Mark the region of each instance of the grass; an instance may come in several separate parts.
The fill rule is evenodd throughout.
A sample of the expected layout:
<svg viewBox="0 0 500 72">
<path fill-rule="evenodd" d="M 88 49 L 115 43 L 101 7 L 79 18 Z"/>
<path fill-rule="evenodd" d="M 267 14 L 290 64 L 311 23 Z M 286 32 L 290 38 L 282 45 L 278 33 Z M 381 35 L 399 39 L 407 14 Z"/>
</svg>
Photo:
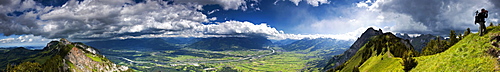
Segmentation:
<svg viewBox="0 0 500 72">
<path fill-rule="evenodd" d="M 357 65 L 361 63 L 362 62 L 362 58 L 361 54 L 362 55 L 360 51 L 362 51 L 366 49 L 367 48 L 363 47 L 359 49 L 357 53 L 356 51 L 356 54 L 343 64 L 347 64 L 346 65 L 341 71 L 341 72 L 352 71 L 353 71 L 354 67 L 358 67 Z"/>
<path fill-rule="evenodd" d="M 402 62 L 402 60 L 401 58 L 397 58 L 393 56 L 392 55 L 390 52 L 386 52 L 385 54 L 372 57 L 367 60 L 364 64 L 360 66 L 360 71 L 363 72 L 373 71 L 388 72 L 401 72 L 403 71 L 403 67 L 400 62 Z"/>
<path fill-rule="evenodd" d="M 483 36 L 479 36 L 476 32 L 476 34 L 471 34 L 465 37 L 460 41 L 445 51 L 434 55 L 416 57 L 412 57 L 417 61 L 418 65 L 410 71 L 423 72 L 432 72 L 436 71 L 440 72 L 461 71 L 496 71 L 500 70 L 499 68 L 498 61 L 496 61 L 496 58 L 491 56 L 486 53 L 487 50 L 494 47 L 490 43 L 490 36 L 500 34 L 500 26 L 493 27 L 488 27 L 489 34 Z M 364 47 L 358 51 L 358 53 L 349 60 L 346 64 L 342 71 L 353 71 L 356 66 L 357 68 L 359 64 L 363 64 L 359 68 L 360 71 L 370 71 L 391 72 L 395 72 L 393 71 L 399 72 L 403 71 L 403 66 L 401 66 L 402 59 L 400 58 L 391 57 L 391 54 L 387 52 L 381 55 L 373 55 L 367 60 L 363 63 L 361 63 L 361 55 L 359 51 L 362 51 L 366 48 Z"/>
<path fill-rule="evenodd" d="M 484 52 L 486 51 L 486 50 L 493 47 L 489 42 L 491 40 L 489 39 L 491 34 L 496 34 L 500 33 L 500 26 L 495 26 L 497 27 L 488 27 L 489 34 L 483 35 L 485 36 L 480 36 L 477 34 L 471 34 L 465 37 L 465 38 L 454 45 L 447 50 L 441 53 L 434 55 L 417 57 L 415 58 L 418 62 L 418 66 L 411 70 L 412 71 L 493 71 L 498 68 L 494 67 L 497 66 L 498 61 L 493 57 Z"/>
<path fill-rule="evenodd" d="M 94 55 L 89 53 L 85 53 L 86 56 L 90 58 L 94 61 L 101 62 L 103 62 L 102 59 L 97 56 Z"/>
</svg>

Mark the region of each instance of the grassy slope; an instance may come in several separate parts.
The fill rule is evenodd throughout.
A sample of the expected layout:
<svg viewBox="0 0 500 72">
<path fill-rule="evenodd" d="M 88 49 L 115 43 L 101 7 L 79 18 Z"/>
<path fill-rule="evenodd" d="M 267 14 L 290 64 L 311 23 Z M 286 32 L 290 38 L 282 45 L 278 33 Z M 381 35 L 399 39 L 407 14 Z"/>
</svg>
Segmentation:
<svg viewBox="0 0 500 72">
<path fill-rule="evenodd" d="M 372 53 L 372 57 L 371 57 L 359 66 L 359 70 L 362 71 L 375 71 L 386 72 L 403 71 L 403 66 L 399 63 L 402 62 L 401 58 L 399 58 L 393 57 L 391 53 L 390 52 L 386 52 L 386 53 L 379 55 L 375 55 L 375 53 Z M 346 62 L 346 66 L 340 71 L 343 72 L 349 72 L 353 71 L 353 67 L 355 67 L 362 62 L 362 57 L 359 51 L 362 51 L 366 49 L 364 45 L 350 60 Z"/>
<path fill-rule="evenodd" d="M 490 43 L 490 35 L 495 34 L 500 34 L 500 26 L 496 26 L 494 27 L 488 27 L 489 34 L 483 36 L 479 36 L 478 34 L 471 34 L 467 36 L 462 40 L 451 47 L 447 50 L 441 53 L 435 55 L 416 57 L 414 57 L 418 63 L 417 67 L 413 68 L 411 71 L 444 71 L 489 71 L 500 70 L 498 67 L 498 61 L 493 57 L 485 53 L 486 50 L 493 47 Z M 383 71 L 381 72 L 390 71 L 402 71 L 403 67 L 400 62 L 402 62 L 401 58 L 390 57 L 392 55 L 388 52 L 382 55 L 373 55 L 359 67 L 360 71 Z M 341 71 L 352 71 L 354 67 L 361 62 L 361 57 L 358 53 L 350 59 L 353 59 L 348 61 L 346 67 Z M 359 51 L 361 51 L 366 47 L 362 47 Z"/>
<path fill-rule="evenodd" d="M 491 34 L 496 34 L 500 33 L 500 26 L 495 26 L 497 27 L 488 27 L 489 34 L 483 36 L 479 36 L 476 32 L 476 34 L 471 34 L 466 37 L 462 40 L 447 50 L 441 53 L 434 55 L 417 57 L 415 58 L 418 62 L 418 66 L 411 70 L 412 71 L 492 71 L 496 69 L 495 67 L 498 62 L 496 61 L 494 57 L 488 55 L 485 51 L 493 46 L 489 43 L 490 38 L 489 40 Z"/>
<path fill-rule="evenodd" d="M 402 60 L 401 58 L 394 57 L 390 52 L 386 52 L 386 53 L 382 55 L 374 56 L 370 58 L 362 65 L 361 64 L 360 71 L 362 72 L 373 71 L 390 72 L 402 72 L 403 66 L 399 63 L 403 61 Z"/>
<path fill-rule="evenodd" d="M 356 52 L 356 53 L 352 58 L 351 56 L 351 60 L 350 58 L 347 62 L 343 63 L 347 65 L 341 70 L 342 72 L 353 71 L 353 67 L 355 67 L 362 62 L 362 56 L 360 55 L 362 55 L 360 51 L 366 50 L 364 49 L 367 49 L 363 46 L 361 49 L 360 48 L 358 52 Z"/>
</svg>

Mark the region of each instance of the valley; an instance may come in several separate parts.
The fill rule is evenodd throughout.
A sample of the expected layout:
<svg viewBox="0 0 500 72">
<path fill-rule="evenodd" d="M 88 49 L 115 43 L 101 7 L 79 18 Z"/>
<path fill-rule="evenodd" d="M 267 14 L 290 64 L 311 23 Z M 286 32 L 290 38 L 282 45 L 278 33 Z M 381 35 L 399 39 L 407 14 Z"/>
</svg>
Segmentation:
<svg viewBox="0 0 500 72">
<path fill-rule="evenodd" d="M 161 39 L 153 38 L 155 39 L 125 40 L 114 40 L 113 42 L 101 41 L 97 43 L 87 43 L 91 45 L 97 46 L 103 55 L 104 55 L 110 60 L 117 63 L 119 65 L 127 66 L 137 71 L 151 72 L 152 71 L 180 72 L 193 71 L 199 72 L 204 71 L 214 71 L 218 72 L 223 71 L 227 71 L 231 72 L 238 71 L 250 72 L 259 71 L 280 71 L 284 72 L 297 71 L 320 71 L 326 64 L 331 56 L 340 54 L 346 50 L 347 50 L 351 42 L 350 41 L 346 41 L 331 39 L 311 39 L 295 40 L 294 42 L 280 43 L 280 45 L 272 44 L 266 39 L 252 38 L 223 38 L 201 39 L 193 39 L 191 43 L 186 44 L 167 42 L 172 39 Z M 128 46 L 130 44 L 119 44 L 122 43 L 136 42 L 139 41 L 145 43 L 136 43 L 133 45 L 139 45 L 138 47 Z M 104 47 L 99 47 L 101 43 L 109 43 Z M 255 45 L 262 46 L 259 48 L 255 48 Z M 143 48 L 149 46 L 149 47 L 154 46 L 153 48 Z M 212 42 L 217 41 L 217 44 Z M 159 46 L 165 47 L 163 48 L 157 46 Z"/>
<path fill-rule="evenodd" d="M 262 49 L 257 50 L 233 51 L 211 51 L 207 50 L 187 49 L 174 50 L 158 51 L 145 51 L 123 50 L 101 50 L 111 61 L 115 62 L 120 65 L 128 66 L 139 71 L 219 71 L 227 69 L 231 70 L 244 71 L 296 71 L 307 70 L 318 71 L 320 68 L 314 68 L 315 65 L 308 62 L 321 60 L 326 57 L 318 56 L 316 54 L 322 54 L 318 51 L 315 53 L 308 53 L 297 51 L 285 51 L 280 47 L 271 47 L 269 46 Z M 116 53 L 118 54 L 111 54 Z"/>
</svg>

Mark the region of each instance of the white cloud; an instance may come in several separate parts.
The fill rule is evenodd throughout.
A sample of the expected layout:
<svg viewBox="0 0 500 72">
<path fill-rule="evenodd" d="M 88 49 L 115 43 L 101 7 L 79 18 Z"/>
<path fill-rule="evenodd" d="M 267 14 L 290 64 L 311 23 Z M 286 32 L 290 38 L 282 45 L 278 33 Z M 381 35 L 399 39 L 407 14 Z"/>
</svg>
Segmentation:
<svg viewBox="0 0 500 72">
<path fill-rule="evenodd" d="M 43 37 L 39 36 L 29 35 L 22 35 L 24 36 L 13 37 L 15 38 L 10 38 L 0 39 L 0 47 L 15 46 L 17 46 L 12 44 L 18 44 L 33 45 L 37 45 L 42 46 L 51 41 L 56 40 L 58 39 L 47 39 Z"/>
<path fill-rule="evenodd" d="M 214 13 L 218 11 L 219 11 L 219 9 L 215 9 L 215 10 L 210 11 L 206 14 L 210 14 L 209 15 Z"/>
<path fill-rule="evenodd" d="M 329 4 L 329 1 L 327 0 L 306 0 L 308 4 L 309 4 L 313 6 L 318 6 L 322 4 Z"/>
<path fill-rule="evenodd" d="M 236 10 L 240 9 L 244 11 L 247 9 L 247 4 L 246 6 L 247 2 L 244 0 L 173 0 L 174 2 L 179 3 L 193 3 L 203 5 L 220 5 L 225 10 Z M 253 0 L 255 1 L 257 0 Z"/>
<path fill-rule="evenodd" d="M 199 37 L 203 38 L 212 37 L 243 37 L 255 35 L 268 37 L 266 38 L 276 40 L 289 39 L 298 39 L 309 38 L 313 39 L 318 38 L 331 38 L 343 40 L 352 40 L 356 39 L 359 35 L 367 29 L 368 28 L 360 28 L 355 30 L 355 31 L 344 34 L 308 34 L 304 35 L 300 34 L 287 34 L 282 31 L 277 30 L 274 28 L 270 27 L 266 24 L 254 24 L 249 22 L 231 21 L 227 21 L 225 22 L 221 22 L 213 24 L 204 25 L 196 27 L 193 29 L 176 32 L 167 32 L 160 34 L 148 34 L 137 36 L 132 36 L 116 37 L 113 39 L 118 39 L 139 38 L 146 38 L 167 37 Z"/>
<path fill-rule="evenodd" d="M 316 7 L 323 4 L 330 4 L 330 1 L 326 0 L 287 0 L 293 3 L 297 6 L 299 5 L 299 3 L 303 1 L 312 6 Z M 280 0 L 277 0 L 272 4 L 276 5 Z M 286 0 L 281 0 L 284 1 Z"/>
<path fill-rule="evenodd" d="M 114 39 L 135 38 L 164 37 L 239 37 L 251 35 L 256 35 L 265 36 L 271 39 L 282 39 L 321 38 L 336 38 L 345 37 L 342 35 L 306 35 L 286 34 L 282 31 L 277 30 L 266 24 L 254 24 L 249 22 L 231 21 L 213 23 L 206 25 L 202 24 L 218 19 L 214 17 L 210 18 L 198 11 L 203 5 L 210 4 L 219 4 L 223 6 L 224 10 L 233 9 L 242 9 L 245 3 L 240 0 L 210 0 L 209 3 L 203 4 L 195 3 L 206 1 L 197 0 L 193 3 L 188 3 L 172 4 L 168 4 L 163 1 L 152 1 L 148 0 L 142 3 L 135 3 L 129 0 L 118 1 L 98 0 L 90 0 L 80 1 L 70 0 L 67 3 L 60 7 L 46 7 L 35 5 L 34 7 L 37 12 L 38 13 L 28 12 L 18 17 L 12 16 L 5 16 L 5 14 L 0 14 L 0 22 L 4 24 L 0 26 L 0 33 L 4 33 L 6 35 L 10 35 L 14 34 L 27 36 L 31 39 L 23 38 L 14 38 L 2 39 L 0 42 L 5 44 L 14 43 L 36 42 L 45 41 L 46 38 L 67 38 L 75 40 L 84 40 L 107 39 L 116 38 Z M 10 11 L 2 10 L 0 13 L 8 13 L 17 9 L 13 6 L 8 8 L 13 9 Z M 32 2 L 27 1 L 23 2 L 28 4 Z M 33 6 L 22 6 L 25 7 L 33 7 Z"/>
</svg>

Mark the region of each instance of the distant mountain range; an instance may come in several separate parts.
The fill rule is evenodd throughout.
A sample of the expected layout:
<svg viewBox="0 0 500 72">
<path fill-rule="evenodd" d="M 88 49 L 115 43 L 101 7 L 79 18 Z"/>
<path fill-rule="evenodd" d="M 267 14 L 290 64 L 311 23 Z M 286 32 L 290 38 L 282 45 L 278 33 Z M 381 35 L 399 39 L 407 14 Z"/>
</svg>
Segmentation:
<svg viewBox="0 0 500 72">
<path fill-rule="evenodd" d="M 289 39 L 285 39 L 283 40 L 279 40 L 273 41 L 273 44 L 279 46 L 287 45 L 293 43 L 297 41 L 298 41 L 300 40 Z"/>
<path fill-rule="evenodd" d="M 87 42 L 88 45 L 101 49 L 114 49 L 118 50 L 123 49 L 142 50 L 173 50 L 181 48 L 179 47 L 181 46 L 176 46 L 176 44 L 170 42 L 164 39 L 158 38 L 145 38 L 141 39 L 127 39 L 121 40 L 119 39 L 115 40 L 97 41 Z"/>
<path fill-rule="evenodd" d="M 267 46 L 272 44 L 273 43 L 269 40 L 267 40 L 267 38 L 259 36 L 254 36 L 252 37 L 221 37 L 205 38 L 200 40 L 200 41 L 193 43 L 186 47 L 189 47 L 187 48 L 201 49 L 218 51 L 229 50 L 240 50 L 259 49 L 263 49 L 264 46 Z"/>
<path fill-rule="evenodd" d="M 411 44 L 412 44 L 416 51 L 421 52 L 422 50 L 427 44 L 428 43 L 432 40 L 436 40 L 437 36 L 429 34 L 423 34 L 419 36 L 413 37 L 411 37 L 407 34 L 403 34 L 397 33 L 394 35 L 400 38 L 409 40 Z M 443 37 L 439 37 L 440 40 L 444 40 L 444 38 Z"/>
<path fill-rule="evenodd" d="M 23 48 L 31 50 L 39 50 L 44 48 L 44 46 L 21 46 L 17 47 L 0 47 L 0 49 L 12 49 L 19 48 Z"/>
<path fill-rule="evenodd" d="M 322 50 L 326 49 L 339 48 L 349 48 L 352 43 L 353 43 L 352 41 L 340 40 L 333 39 L 329 38 L 319 38 L 315 39 L 304 39 L 292 42 L 292 43 L 281 46 L 283 48 L 286 50 L 291 51 L 305 50 L 310 51 Z M 289 41 L 288 39 L 287 41 Z M 341 52 L 343 52 L 342 50 Z"/>
</svg>

